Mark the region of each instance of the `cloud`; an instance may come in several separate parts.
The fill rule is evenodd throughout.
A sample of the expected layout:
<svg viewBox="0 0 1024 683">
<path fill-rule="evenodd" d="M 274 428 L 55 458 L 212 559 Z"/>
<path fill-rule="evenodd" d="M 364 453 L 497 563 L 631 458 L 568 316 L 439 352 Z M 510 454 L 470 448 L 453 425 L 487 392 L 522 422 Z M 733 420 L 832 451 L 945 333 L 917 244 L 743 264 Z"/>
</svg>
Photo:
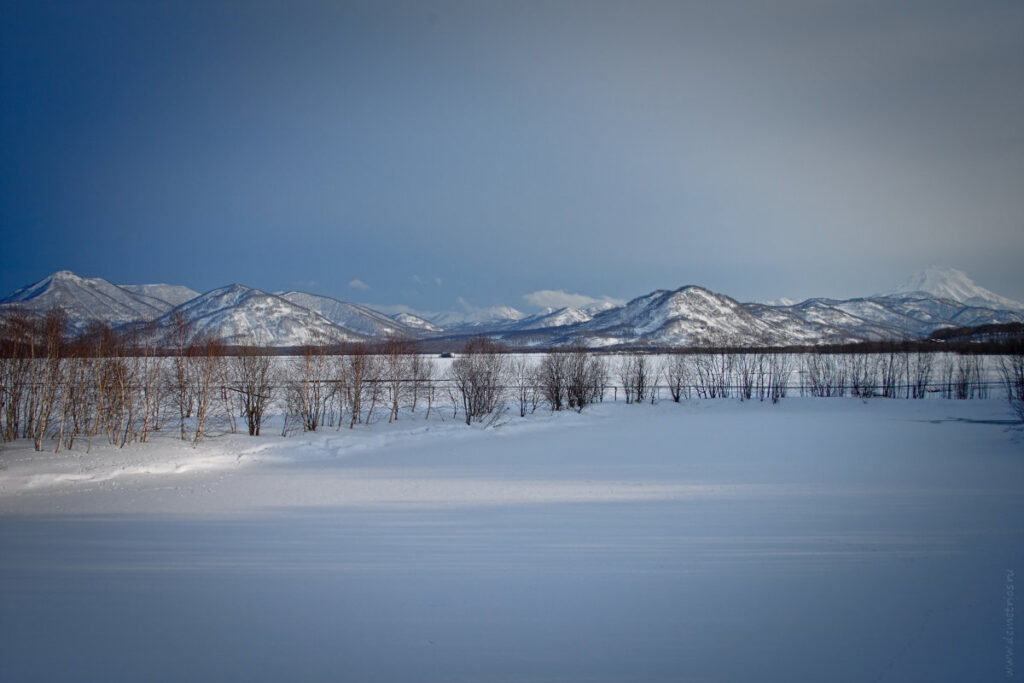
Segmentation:
<svg viewBox="0 0 1024 683">
<path fill-rule="evenodd" d="M 367 290 L 371 289 L 370 285 L 358 279 L 352 279 L 348 284 L 349 287 L 361 290 Z"/>
<path fill-rule="evenodd" d="M 436 286 L 441 286 L 442 284 L 442 279 L 439 277 L 434 277 L 433 280 Z"/>
<path fill-rule="evenodd" d="M 539 290 L 522 296 L 528 303 L 541 308 L 557 308 L 571 307 L 578 308 L 595 304 L 608 303 L 618 306 L 624 304 L 623 300 L 605 296 L 598 298 L 576 293 L 569 293 L 562 290 Z"/>
<path fill-rule="evenodd" d="M 423 284 L 423 282 L 422 278 L 418 275 L 415 274 L 411 276 L 412 281 L 418 284 Z"/>
</svg>

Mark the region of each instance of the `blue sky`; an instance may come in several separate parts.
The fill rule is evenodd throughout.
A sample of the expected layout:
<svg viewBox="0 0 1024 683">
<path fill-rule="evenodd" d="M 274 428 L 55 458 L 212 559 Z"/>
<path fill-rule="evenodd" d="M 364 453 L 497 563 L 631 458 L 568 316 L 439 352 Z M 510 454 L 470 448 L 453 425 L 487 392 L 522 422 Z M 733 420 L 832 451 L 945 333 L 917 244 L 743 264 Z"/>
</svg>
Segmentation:
<svg viewBox="0 0 1024 683">
<path fill-rule="evenodd" d="M 844 2 L 788 0 L 779 3 L 511 2 L 0 2 L 0 226 L 0 288 L 4 293 L 62 268 L 120 283 L 171 282 L 205 290 L 235 281 L 270 291 L 300 288 L 348 300 L 431 311 L 503 304 L 529 309 L 549 291 L 628 299 L 654 289 L 699 284 L 743 300 L 875 293 L 932 263 L 960 267 L 989 289 L 1024 300 L 1024 48 L 1024 4 L 1017 2 Z"/>
</svg>

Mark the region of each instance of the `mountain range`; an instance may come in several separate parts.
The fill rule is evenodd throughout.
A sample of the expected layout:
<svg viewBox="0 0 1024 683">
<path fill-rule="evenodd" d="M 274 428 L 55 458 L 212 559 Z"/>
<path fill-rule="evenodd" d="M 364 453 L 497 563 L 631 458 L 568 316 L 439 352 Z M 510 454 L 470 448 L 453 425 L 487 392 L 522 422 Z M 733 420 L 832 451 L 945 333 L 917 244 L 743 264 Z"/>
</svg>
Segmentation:
<svg viewBox="0 0 1024 683">
<path fill-rule="evenodd" d="M 159 327 L 183 316 L 196 330 L 231 344 L 255 343 L 266 346 L 291 347 L 325 340 L 363 342 L 391 338 L 453 339 L 481 333 L 519 347 L 581 344 L 594 348 L 633 345 L 665 346 L 822 344 L 924 338 L 939 329 L 997 323 L 1024 322 L 1024 305 L 978 286 L 962 270 L 933 266 L 919 272 L 888 293 L 853 299 L 812 298 L 801 302 L 745 303 L 694 285 L 648 293 L 621 305 L 604 301 L 587 307 L 548 309 L 530 316 L 507 306 L 435 315 L 429 319 L 405 312 L 390 316 L 365 306 L 300 291 L 270 293 L 236 284 L 201 293 L 176 284 L 116 285 L 102 279 L 81 277 L 63 270 L 0 299 L 0 310 L 19 307 L 31 313 L 42 313 L 56 306 L 65 310 L 71 331 L 78 334 L 97 322 L 117 328 L 148 323 Z"/>
</svg>

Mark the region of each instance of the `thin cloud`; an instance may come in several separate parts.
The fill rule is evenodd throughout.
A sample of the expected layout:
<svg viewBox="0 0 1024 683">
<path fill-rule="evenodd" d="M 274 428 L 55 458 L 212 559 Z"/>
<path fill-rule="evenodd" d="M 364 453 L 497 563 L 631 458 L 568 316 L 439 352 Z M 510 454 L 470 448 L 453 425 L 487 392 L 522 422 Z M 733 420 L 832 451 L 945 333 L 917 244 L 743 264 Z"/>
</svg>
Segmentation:
<svg viewBox="0 0 1024 683">
<path fill-rule="evenodd" d="M 348 284 L 349 287 L 365 291 L 371 289 L 370 285 L 358 279 L 352 279 Z"/>
</svg>

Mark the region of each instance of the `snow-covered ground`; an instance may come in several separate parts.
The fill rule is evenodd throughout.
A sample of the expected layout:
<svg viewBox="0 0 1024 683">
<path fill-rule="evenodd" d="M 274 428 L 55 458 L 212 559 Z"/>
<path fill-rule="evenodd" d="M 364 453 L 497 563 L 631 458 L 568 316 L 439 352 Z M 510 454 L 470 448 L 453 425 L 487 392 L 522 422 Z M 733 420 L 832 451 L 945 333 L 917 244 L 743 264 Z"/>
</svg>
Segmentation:
<svg viewBox="0 0 1024 683">
<path fill-rule="evenodd" d="M 225 434 L 190 448 L 167 435 L 123 450 L 97 444 L 62 454 L 32 452 L 28 442 L 0 449 L 0 675 L 2 681 L 283 681 L 616 681 L 703 680 L 957 681 L 1005 678 L 1009 571 L 1024 568 L 1024 434 L 1003 401 L 788 399 L 777 405 L 730 400 L 634 405 L 604 403 L 583 412 L 505 417 L 491 428 L 467 427 L 446 413 L 405 415 L 396 423 L 279 437 L 280 423 L 259 438 Z"/>
</svg>

